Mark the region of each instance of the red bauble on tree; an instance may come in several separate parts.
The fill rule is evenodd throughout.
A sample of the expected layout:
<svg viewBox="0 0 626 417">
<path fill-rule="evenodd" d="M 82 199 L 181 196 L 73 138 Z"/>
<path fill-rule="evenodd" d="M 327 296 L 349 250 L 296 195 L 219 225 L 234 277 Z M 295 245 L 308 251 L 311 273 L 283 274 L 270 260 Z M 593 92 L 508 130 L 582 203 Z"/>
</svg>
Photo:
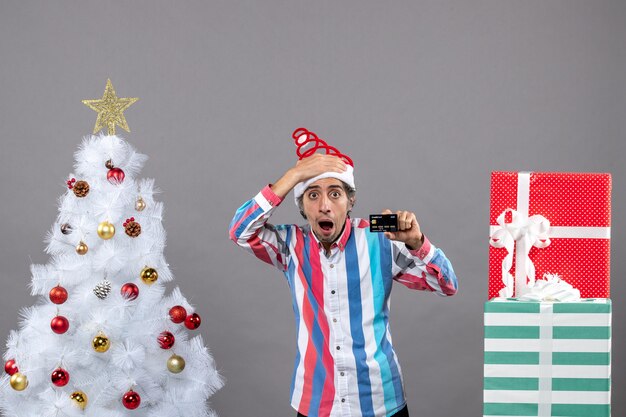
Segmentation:
<svg viewBox="0 0 626 417">
<path fill-rule="evenodd" d="M 124 181 L 125 175 L 124 171 L 122 169 L 118 168 L 111 168 L 107 173 L 107 180 L 112 184 L 116 185 L 120 184 Z"/>
<path fill-rule="evenodd" d="M 132 390 L 126 392 L 123 397 L 122 400 L 123 405 L 128 409 L 133 410 L 139 407 L 140 403 L 141 403 L 141 399 L 138 393 L 137 393 Z"/>
<path fill-rule="evenodd" d="M 185 325 L 188 329 L 193 330 L 194 330 L 200 327 L 201 323 L 201 319 L 199 315 L 195 313 L 192 314 L 187 316 L 185 320 Z"/>
<path fill-rule="evenodd" d="M 11 376 L 18 372 L 19 372 L 19 370 L 14 359 L 11 359 L 5 362 L 5 372 L 9 375 Z"/>
<path fill-rule="evenodd" d="M 59 285 L 57 285 L 57 286 L 51 289 L 49 293 L 49 297 L 51 301 L 55 304 L 63 304 L 67 300 L 68 296 L 67 290 Z"/>
<path fill-rule="evenodd" d="M 69 381 L 70 377 L 69 372 L 62 368 L 57 368 L 52 372 L 51 376 L 51 380 L 54 385 L 58 387 L 62 387 L 66 385 Z"/>
<path fill-rule="evenodd" d="M 129 300 L 133 300 L 137 298 L 139 294 L 139 289 L 136 284 L 130 283 L 125 283 L 121 288 L 121 295 L 125 298 Z"/>
<path fill-rule="evenodd" d="M 66 317 L 60 316 L 55 316 L 51 321 L 51 328 L 54 332 L 58 334 L 62 334 L 66 332 L 69 328 L 69 322 Z"/>
<path fill-rule="evenodd" d="M 157 339 L 157 340 L 159 344 L 162 349 L 169 349 L 173 346 L 175 342 L 175 338 L 173 334 L 172 333 L 168 331 L 163 331 L 165 332 L 160 333 Z"/>
<path fill-rule="evenodd" d="M 171 321 L 178 324 L 184 322 L 187 316 L 187 312 L 185 308 L 179 305 L 173 307 L 169 310 L 169 314 Z"/>
</svg>

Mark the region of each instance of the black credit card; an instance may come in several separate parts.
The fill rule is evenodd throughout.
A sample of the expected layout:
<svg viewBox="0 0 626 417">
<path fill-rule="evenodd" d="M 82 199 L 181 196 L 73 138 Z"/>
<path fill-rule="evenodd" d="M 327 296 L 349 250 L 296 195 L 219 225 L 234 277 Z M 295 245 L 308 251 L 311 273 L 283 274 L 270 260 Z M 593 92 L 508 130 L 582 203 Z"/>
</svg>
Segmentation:
<svg viewBox="0 0 626 417">
<path fill-rule="evenodd" d="M 375 214 L 369 216 L 370 220 L 370 232 L 393 232 L 397 231 L 397 214 Z"/>
</svg>

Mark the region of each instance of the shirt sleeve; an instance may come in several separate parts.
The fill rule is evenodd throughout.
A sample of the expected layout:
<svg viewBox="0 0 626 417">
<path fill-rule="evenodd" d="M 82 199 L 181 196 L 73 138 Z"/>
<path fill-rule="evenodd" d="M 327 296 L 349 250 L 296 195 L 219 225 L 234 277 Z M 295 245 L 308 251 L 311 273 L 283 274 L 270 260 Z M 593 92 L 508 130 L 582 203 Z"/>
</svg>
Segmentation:
<svg viewBox="0 0 626 417">
<path fill-rule="evenodd" d="M 392 245 L 392 269 L 393 279 L 409 288 L 417 290 L 433 291 L 442 296 L 453 296 L 457 291 L 457 278 L 455 274 L 451 263 L 445 255 L 443 251 L 433 246 L 425 235 L 424 241 L 420 249 L 414 250 L 409 250 L 403 242 L 391 241 Z"/>
<path fill-rule="evenodd" d="M 255 255 L 258 259 L 275 266 L 282 271 L 287 270 L 289 252 L 285 240 L 287 232 L 284 228 L 277 228 L 267 222 L 273 212 L 283 199 L 275 194 L 268 184 L 252 199 L 243 204 L 236 212 L 229 226 L 229 235 L 231 240 L 241 247 Z"/>
</svg>

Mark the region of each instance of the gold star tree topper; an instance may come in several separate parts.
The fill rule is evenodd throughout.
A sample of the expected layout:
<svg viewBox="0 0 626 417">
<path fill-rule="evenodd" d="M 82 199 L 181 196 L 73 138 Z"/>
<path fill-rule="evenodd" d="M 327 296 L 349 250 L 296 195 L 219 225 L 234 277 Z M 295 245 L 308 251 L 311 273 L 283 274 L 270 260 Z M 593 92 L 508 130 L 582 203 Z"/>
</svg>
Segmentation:
<svg viewBox="0 0 626 417">
<path fill-rule="evenodd" d="M 108 79 L 102 99 L 82 100 L 85 105 L 98 113 L 96 122 L 93 133 L 95 134 L 105 127 L 107 127 L 109 135 L 115 135 L 115 126 L 117 125 L 128 132 L 130 132 L 129 128 L 123 113 L 127 108 L 138 100 L 138 98 L 118 98 L 110 80 Z"/>
</svg>

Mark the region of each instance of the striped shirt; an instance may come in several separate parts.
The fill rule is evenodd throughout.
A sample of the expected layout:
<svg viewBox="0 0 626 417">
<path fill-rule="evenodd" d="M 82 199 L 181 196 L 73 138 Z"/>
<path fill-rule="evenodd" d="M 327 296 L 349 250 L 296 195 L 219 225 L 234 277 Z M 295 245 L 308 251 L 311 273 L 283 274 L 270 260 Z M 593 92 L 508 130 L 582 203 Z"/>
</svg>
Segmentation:
<svg viewBox="0 0 626 417">
<path fill-rule="evenodd" d="M 310 417 L 347 416 L 378 417 L 391 416 L 406 404 L 400 364 L 394 351 L 388 322 L 390 292 L 394 280 L 412 289 L 431 291 L 444 296 L 454 295 L 457 288 L 457 280 L 450 262 L 441 250 L 434 247 L 425 236 L 420 250 L 409 250 L 403 243 L 389 240 L 381 233 L 370 233 L 367 220 L 347 218 L 343 232 L 327 254 L 309 226 L 283 225 L 274 226 L 266 222 L 282 200 L 268 186 L 238 209 L 230 225 L 230 237 L 238 245 L 254 254 L 257 258 L 280 269 L 287 279 L 291 292 L 296 325 L 297 347 L 294 372 L 291 383 L 291 405 L 300 413 Z"/>
</svg>

